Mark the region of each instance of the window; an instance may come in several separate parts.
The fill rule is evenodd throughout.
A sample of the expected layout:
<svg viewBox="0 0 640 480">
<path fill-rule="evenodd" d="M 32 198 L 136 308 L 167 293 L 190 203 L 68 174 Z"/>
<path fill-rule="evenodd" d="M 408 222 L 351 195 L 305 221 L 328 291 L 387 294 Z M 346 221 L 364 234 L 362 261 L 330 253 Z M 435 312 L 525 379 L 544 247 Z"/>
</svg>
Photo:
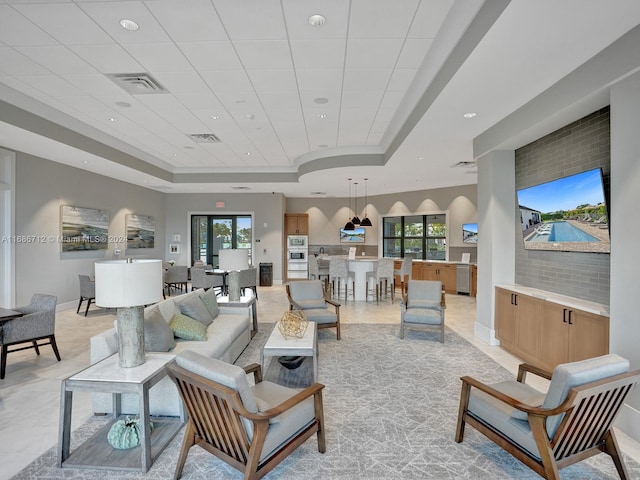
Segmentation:
<svg viewBox="0 0 640 480">
<path fill-rule="evenodd" d="M 430 260 L 446 260 L 446 214 L 437 214 L 435 215 L 416 215 L 389 217 L 383 218 L 383 256 L 388 257 L 397 257 L 412 256 L 417 259 Z"/>
<path fill-rule="evenodd" d="M 192 264 L 196 260 L 218 267 L 218 256 L 219 249 L 227 249 L 244 248 L 249 249 L 249 262 L 252 263 L 252 253 L 251 249 L 252 241 L 252 217 L 248 215 L 191 215 L 191 231 L 192 246 L 191 250 Z"/>
</svg>

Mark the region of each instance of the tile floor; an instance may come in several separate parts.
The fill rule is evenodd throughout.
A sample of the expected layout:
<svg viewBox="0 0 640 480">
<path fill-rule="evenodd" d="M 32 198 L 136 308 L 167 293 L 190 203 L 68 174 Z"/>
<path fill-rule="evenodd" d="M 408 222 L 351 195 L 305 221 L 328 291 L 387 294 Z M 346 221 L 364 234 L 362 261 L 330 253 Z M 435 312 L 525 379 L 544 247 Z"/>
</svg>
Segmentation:
<svg viewBox="0 0 640 480">
<path fill-rule="evenodd" d="M 56 323 L 56 338 L 63 361 L 57 362 L 49 346 L 42 348 L 39 358 L 32 349 L 8 355 L 6 378 L 0 382 L 0 480 L 10 478 L 57 442 L 59 410 L 60 382 L 64 378 L 89 365 L 89 337 L 112 326 L 115 315 L 92 306 L 88 316 L 79 315 L 72 309 L 58 312 Z M 473 336 L 475 317 L 475 298 L 462 295 L 447 295 L 446 325 L 514 374 L 520 361 L 498 347 L 488 345 Z M 395 303 L 383 302 L 378 306 L 373 302 L 354 302 L 350 300 L 341 308 L 341 319 L 343 323 L 394 323 L 399 325 L 400 308 L 397 299 Z M 259 287 L 258 317 L 260 322 L 275 322 L 288 307 L 283 285 L 276 285 L 271 287 Z M 92 414 L 89 394 L 75 393 L 73 408 L 73 429 L 81 424 Z M 640 462 L 640 444 L 623 434 L 618 434 L 623 451 Z"/>
</svg>

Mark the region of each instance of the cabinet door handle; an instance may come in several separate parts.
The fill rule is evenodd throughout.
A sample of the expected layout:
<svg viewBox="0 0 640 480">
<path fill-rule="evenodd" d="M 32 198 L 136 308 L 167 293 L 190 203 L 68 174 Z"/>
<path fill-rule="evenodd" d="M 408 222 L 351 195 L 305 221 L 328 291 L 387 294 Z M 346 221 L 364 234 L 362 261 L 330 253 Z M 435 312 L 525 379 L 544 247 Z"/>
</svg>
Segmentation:
<svg viewBox="0 0 640 480">
<path fill-rule="evenodd" d="M 517 301 L 518 297 L 517 294 L 514 294 L 514 305 L 516 305 L 517 307 L 518 303 Z"/>
<path fill-rule="evenodd" d="M 563 310 L 563 323 L 567 323 L 567 310 L 565 307 Z"/>
<path fill-rule="evenodd" d="M 572 310 L 568 310 L 568 323 L 569 325 L 573 325 L 572 318 Z"/>
</svg>

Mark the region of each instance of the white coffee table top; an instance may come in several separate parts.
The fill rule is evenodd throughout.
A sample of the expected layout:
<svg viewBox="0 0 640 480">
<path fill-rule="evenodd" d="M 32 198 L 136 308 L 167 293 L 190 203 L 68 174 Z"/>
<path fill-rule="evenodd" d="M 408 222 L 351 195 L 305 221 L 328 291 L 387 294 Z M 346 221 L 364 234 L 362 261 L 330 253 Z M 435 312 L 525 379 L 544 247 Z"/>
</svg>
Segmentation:
<svg viewBox="0 0 640 480">
<path fill-rule="evenodd" d="M 275 326 L 263 348 L 264 356 L 289 355 L 310 355 L 316 349 L 317 339 L 316 322 L 309 322 L 306 330 L 302 338 L 294 337 L 284 337 L 278 327 L 278 322 Z"/>
</svg>

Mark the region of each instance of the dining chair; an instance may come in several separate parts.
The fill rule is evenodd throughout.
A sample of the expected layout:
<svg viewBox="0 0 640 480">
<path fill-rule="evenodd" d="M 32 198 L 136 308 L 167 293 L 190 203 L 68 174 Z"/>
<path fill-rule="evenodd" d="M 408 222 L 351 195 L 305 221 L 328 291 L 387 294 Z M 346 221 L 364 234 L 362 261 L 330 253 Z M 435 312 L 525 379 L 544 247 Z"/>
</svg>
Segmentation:
<svg viewBox="0 0 640 480">
<path fill-rule="evenodd" d="M 80 297 L 79 302 L 76 313 L 79 313 L 82 304 L 85 299 L 87 303 L 84 316 L 87 316 L 92 301 L 95 301 L 95 281 L 88 275 L 83 275 L 79 274 L 78 277 L 79 277 Z"/>
<path fill-rule="evenodd" d="M 165 272 L 164 281 L 170 296 L 171 288 L 179 289 L 186 292 L 187 288 L 189 270 L 186 265 L 175 265 L 173 266 L 169 266 Z"/>
</svg>

